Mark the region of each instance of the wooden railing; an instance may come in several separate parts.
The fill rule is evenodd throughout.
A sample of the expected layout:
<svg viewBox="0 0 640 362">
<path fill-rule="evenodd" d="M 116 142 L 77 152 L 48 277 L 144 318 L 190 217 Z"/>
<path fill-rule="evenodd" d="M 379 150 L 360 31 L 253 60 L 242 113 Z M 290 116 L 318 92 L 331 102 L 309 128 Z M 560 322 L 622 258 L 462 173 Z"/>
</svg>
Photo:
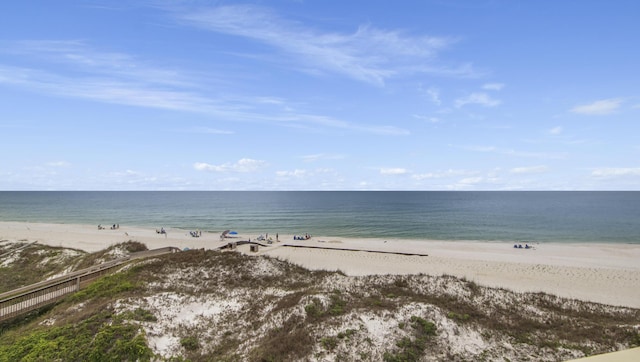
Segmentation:
<svg viewBox="0 0 640 362">
<path fill-rule="evenodd" d="M 93 280 L 114 271 L 123 264 L 131 260 L 136 259 L 160 255 L 179 251 L 179 249 L 172 247 L 162 248 L 134 253 L 127 257 L 121 258 L 67 274 L 63 276 L 37 283 L 0 294 L 0 322 L 4 321 L 56 302 L 68 295 L 76 292 Z"/>
</svg>

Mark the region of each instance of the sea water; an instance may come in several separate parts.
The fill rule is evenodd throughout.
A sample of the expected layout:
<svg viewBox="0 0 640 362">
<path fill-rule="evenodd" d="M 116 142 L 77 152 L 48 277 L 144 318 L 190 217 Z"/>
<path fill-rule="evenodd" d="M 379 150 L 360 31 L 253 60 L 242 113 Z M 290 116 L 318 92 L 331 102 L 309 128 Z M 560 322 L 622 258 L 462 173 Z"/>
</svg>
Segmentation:
<svg viewBox="0 0 640 362">
<path fill-rule="evenodd" d="M 95 192 L 91 191 L 69 192 L 26 191 L 22 192 L 0 191 L 0 221 L 10 221 L 105 225 L 115 224 L 156 228 L 168 227 L 215 232 L 230 229 L 243 233 L 309 234 L 336 237 L 497 241 L 640 243 L 640 192 L 442 192 L 322 191 L 309 192 L 299 191 L 199 191 Z"/>
</svg>

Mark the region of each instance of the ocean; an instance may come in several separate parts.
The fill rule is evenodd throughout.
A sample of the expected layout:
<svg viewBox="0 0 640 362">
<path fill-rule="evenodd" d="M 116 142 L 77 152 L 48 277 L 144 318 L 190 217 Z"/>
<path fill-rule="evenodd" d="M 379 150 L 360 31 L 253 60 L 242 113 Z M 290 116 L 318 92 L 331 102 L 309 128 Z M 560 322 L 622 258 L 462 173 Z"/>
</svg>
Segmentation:
<svg viewBox="0 0 640 362">
<path fill-rule="evenodd" d="M 336 237 L 494 241 L 635 243 L 640 243 L 640 192 L 578 192 L 542 191 L 522 192 L 516 191 L 500 192 L 397 191 L 393 192 L 373 191 L 146 191 L 103 192 L 85 191 L 2 191 L 0 195 L 0 221 L 10 221 L 105 225 L 115 224 L 155 228 L 168 227 L 215 232 L 230 229 L 243 233 L 309 234 Z"/>
</svg>

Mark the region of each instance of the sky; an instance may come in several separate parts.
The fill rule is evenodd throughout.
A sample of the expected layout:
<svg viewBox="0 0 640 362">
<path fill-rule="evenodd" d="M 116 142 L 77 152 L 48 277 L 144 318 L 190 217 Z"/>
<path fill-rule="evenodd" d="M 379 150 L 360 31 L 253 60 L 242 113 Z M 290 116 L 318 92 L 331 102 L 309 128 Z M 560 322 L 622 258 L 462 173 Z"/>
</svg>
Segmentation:
<svg viewBox="0 0 640 362">
<path fill-rule="evenodd" d="M 0 190 L 640 190 L 640 1 L 571 0 L 553 1 L 484 0 L 346 1 L 319 0 L 225 1 L 96 0 L 5 1 L 0 4 Z"/>
</svg>

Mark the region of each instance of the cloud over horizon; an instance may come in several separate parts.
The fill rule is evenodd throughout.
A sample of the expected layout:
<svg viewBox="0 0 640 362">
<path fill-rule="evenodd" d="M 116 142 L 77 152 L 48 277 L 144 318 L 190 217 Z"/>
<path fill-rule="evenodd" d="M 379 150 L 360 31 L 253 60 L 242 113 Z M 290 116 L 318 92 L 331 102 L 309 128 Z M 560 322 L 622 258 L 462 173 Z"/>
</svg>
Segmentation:
<svg viewBox="0 0 640 362">
<path fill-rule="evenodd" d="M 640 167 L 636 168 L 604 168 L 594 169 L 591 174 L 593 177 L 600 178 L 612 178 L 619 177 L 636 176 L 640 176 Z"/>
<path fill-rule="evenodd" d="M 226 163 L 219 165 L 214 165 L 202 162 L 196 162 L 193 166 L 195 170 L 200 171 L 209 171 L 225 173 L 227 172 L 244 173 L 255 172 L 262 169 L 268 165 L 266 161 L 258 160 L 247 158 L 243 158 L 234 163 Z"/>
</svg>

